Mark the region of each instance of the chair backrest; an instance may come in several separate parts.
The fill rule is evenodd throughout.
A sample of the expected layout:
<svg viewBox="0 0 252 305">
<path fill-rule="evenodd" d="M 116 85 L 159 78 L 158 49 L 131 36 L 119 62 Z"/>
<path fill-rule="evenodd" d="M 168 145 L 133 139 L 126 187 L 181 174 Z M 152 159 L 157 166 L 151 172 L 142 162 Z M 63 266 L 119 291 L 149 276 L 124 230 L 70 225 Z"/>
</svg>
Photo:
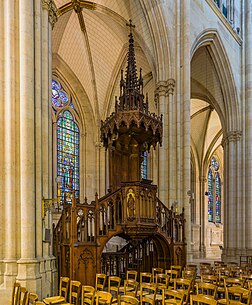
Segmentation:
<svg viewBox="0 0 252 305">
<path fill-rule="evenodd" d="M 125 280 L 124 283 L 124 295 L 128 295 L 136 297 L 139 283 L 135 280 L 131 280 L 133 279 L 129 280 Z"/>
<path fill-rule="evenodd" d="M 105 287 L 106 278 L 106 274 L 96 274 L 96 278 L 95 287 L 96 291 L 100 290 L 103 291 Z"/>
<path fill-rule="evenodd" d="M 214 275 L 208 275 L 206 274 L 201 276 L 201 281 L 203 282 L 210 283 L 216 285 L 218 285 L 219 280 L 218 276 Z"/>
<path fill-rule="evenodd" d="M 38 295 L 35 293 L 28 293 L 27 302 L 28 305 L 35 304 L 35 303 L 38 299 Z"/>
<path fill-rule="evenodd" d="M 82 286 L 81 301 L 81 305 L 88 304 L 88 305 L 92 305 L 94 304 L 95 292 L 95 288 L 92 286 L 84 285 Z"/>
<path fill-rule="evenodd" d="M 117 298 L 119 294 L 119 290 L 121 281 L 120 277 L 114 276 L 109 276 L 108 281 L 108 292 L 110 292 L 113 296 L 113 297 Z M 114 303 L 114 300 L 113 301 Z"/>
<path fill-rule="evenodd" d="M 160 273 L 158 274 L 156 274 L 156 280 L 157 288 L 160 289 L 164 289 L 168 288 L 169 282 L 169 276 L 168 274 Z"/>
<path fill-rule="evenodd" d="M 169 284 L 170 286 L 174 286 L 174 281 L 177 277 L 178 279 L 179 272 L 176 270 L 165 270 L 165 274 L 169 275 Z"/>
<path fill-rule="evenodd" d="M 67 299 L 67 298 L 69 291 L 69 287 L 70 281 L 69 277 L 60 277 L 60 284 L 59 291 L 59 295 L 65 298 L 66 301 Z"/>
<path fill-rule="evenodd" d="M 81 292 L 81 282 L 72 280 L 70 282 L 70 286 L 69 301 L 70 303 L 75 305 L 79 305 L 79 301 Z"/>
<path fill-rule="evenodd" d="M 174 302 L 177 305 L 182 305 L 183 303 L 184 298 L 184 294 L 181 292 L 176 290 L 172 290 L 168 288 L 169 289 L 163 289 L 162 292 L 162 304 L 166 304 L 166 302 L 165 302 L 167 299 L 176 300 L 176 302 Z M 170 301 L 171 305 L 173 302 L 171 301 Z"/>
<path fill-rule="evenodd" d="M 28 292 L 26 288 L 21 286 L 20 287 L 20 294 L 19 301 L 19 305 L 27 305 Z"/>
<path fill-rule="evenodd" d="M 217 303 L 217 302 L 214 298 L 210 298 L 206 296 L 200 295 L 190 295 L 190 305 L 195 305 L 193 304 L 197 303 L 197 305 L 205 304 L 210 305 L 216 305 Z"/>
<path fill-rule="evenodd" d="M 137 280 L 137 278 L 138 272 L 135 270 L 128 270 L 126 274 L 126 280 L 132 279 Z"/>
<path fill-rule="evenodd" d="M 196 274 L 195 270 L 183 270 L 182 273 L 182 277 L 185 278 L 190 279 L 194 279 L 196 278 Z"/>
<path fill-rule="evenodd" d="M 192 279 L 188 279 L 178 278 L 174 280 L 174 289 L 177 290 L 179 289 L 184 292 L 182 293 L 185 295 L 184 300 L 186 304 L 188 303 L 189 299 L 190 292 L 192 287 L 193 280 Z"/>
<path fill-rule="evenodd" d="M 152 283 L 144 283 L 140 284 L 140 304 L 142 305 L 145 303 L 153 305 L 155 305 L 156 297 L 156 293 L 157 289 L 156 284 Z"/>
<path fill-rule="evenodd" d="M 198 282 L 197 284 L 196 282 L 196 288 L 197 294 L 200 294 L 208 296 L 212 296 L 214 298 L 216 297 L 217 289 L 218 286 L 214 284 L 202 282 Z"/>
<path fill-rule="evenodd" d="M 137 298 L 133 296 L 127 295 L 121 295 L 119 299 L 119 305 L 120 305 L 122 301 L 124 305 L 138 305 L 139 302 Z"/>
<path fill-rule="evenodd" d="M 107 305 L 111 305 L 112 303 L 112 299 L 113 297 L 111 293 L 110 292 L 102 291 L 97 291 L 96 296 L 96 305 L 99 305 L 101 300 L 101 304 L 105 305 L 103 304 L 105 303 Z"/>
<path fill-rule="evenodd" d="M 151 283 L 153 279 L 152 273 L 146 272 L 141 272 L 140 275 L 140 285 L 143 283 Z"/>
<path fill-rule="evenodd" d="M 178 278 L 179 276 L 179 272 L 176 270 L 165 270 L 165 274 L 168 274 L 169 275 L 171 279 Z"/>
<path fill-rule="evenodd" d="M 163 268 L 152 268 L 152 271 L 153 281 L 156 282 L 156 275 L 159 274 L 163 273 Z"/>
<path fill-rule="evenodd" d="M 13 286 L 12 297 L 12 303 L 10 304 L 14 305 L 18 305 L 19 304 L 20 288 L 20 284 L 16 282 L 15 282 Z"/>
<path fill-rule="evenodd" d="M 171 265 L 171 270 L 177 270 L 178 272 L 178 277 L 182 276 L 181 275 L 182 270 L 182 266 L 178 265 Z"/>
<path fill-rule="evenodd" d="M 227 286 L 227 282 L 225 278 L 224 280 L 225 298 L 227 300 L 227 304 L 229 304 L 231 300 L 236 299 L 234 300 L 239 301 L 239 304 L 245 304 L 249 305 L 251 300 L 251 290 L 249 289 L 244 288 L 239 285 Z M 237 303 L 238 305 L 238 302 Z"/>
</svg>

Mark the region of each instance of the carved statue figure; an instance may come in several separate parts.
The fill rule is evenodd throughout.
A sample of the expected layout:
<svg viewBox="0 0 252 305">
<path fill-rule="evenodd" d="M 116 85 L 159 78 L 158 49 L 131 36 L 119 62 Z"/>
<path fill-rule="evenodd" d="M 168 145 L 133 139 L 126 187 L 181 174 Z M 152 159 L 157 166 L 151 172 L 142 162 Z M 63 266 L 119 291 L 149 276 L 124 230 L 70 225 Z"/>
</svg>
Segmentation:
<svg viewBox="0 0 252 305">
<path fill-rule="evenodd" d="M 130 193 L 127 201 L 128 215 L 128 217 L 134 217 L 135 215 L 135 201 L 131 193 Z"/>
</svg>

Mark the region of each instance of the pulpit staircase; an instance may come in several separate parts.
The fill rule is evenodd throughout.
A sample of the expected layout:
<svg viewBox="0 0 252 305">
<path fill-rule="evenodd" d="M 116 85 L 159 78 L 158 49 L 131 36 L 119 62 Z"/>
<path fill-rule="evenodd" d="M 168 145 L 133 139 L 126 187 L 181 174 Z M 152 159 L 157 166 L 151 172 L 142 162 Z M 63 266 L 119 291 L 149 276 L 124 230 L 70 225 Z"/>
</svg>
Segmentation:
<svg viewBox="0 0 252 305">
<path fill-rule="evenodd" d="M 119 189 L 101 198 L 95 197 L 95 201 L 88 204 L 87 200 L 83 203 L 76 203 L 74 199 L 72 205 L 64 204 L 62 215 L 54 230 L 54 254 L 57 259 L 59 276 L 68 276 L 73 279 L 80 280 L 83 284 L 94 285 L 95 274 L 103 272 L 109 275 L 117 275 L 122 277 L 128 269 L 132 268 L 141 271 L 151 271 L 151 267 L 161 267 L 167 270 L 171 264 L 184 265 L 186 255 L 184 225 L 185 220 L 183 211 L 179 214 L 171 208 L 167 208 L 156 196 L 157 186 L 147 181 L 123 183 Z M 119 236 L 127 240 L 127 246 L 115 252 L 104 252 L 105 246 L 113 236 Z M 129 197 L 134 198 L 133 207 L 129 205 Z"/>
</svg>

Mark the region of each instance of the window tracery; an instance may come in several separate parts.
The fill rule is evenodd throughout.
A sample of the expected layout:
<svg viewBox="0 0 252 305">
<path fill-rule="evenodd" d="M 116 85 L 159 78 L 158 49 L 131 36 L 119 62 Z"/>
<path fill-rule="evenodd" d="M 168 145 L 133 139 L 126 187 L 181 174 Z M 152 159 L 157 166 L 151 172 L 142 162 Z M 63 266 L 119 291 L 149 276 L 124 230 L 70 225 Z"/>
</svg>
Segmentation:
<svg viewBox="0 0 252 305">
<path fill-rule="evenodd" d="M 60 198 L 60 203 L 62 204 L 64 200 L 68 203 L 72 203 L 72 197 L 79 198 L 79 158 L 80 150 L 79 152 L 80 136 L 79 128 L 76 122 L 76 118 L 71 110 L 75 110 L 71 99 L 58 81 L 52 79 L 52 105 L 56 118 L 57 129 L 56 133 L 57 149 L 57 178 L 58 182 L 57 187 L 57 193 Z"/>
</svg>

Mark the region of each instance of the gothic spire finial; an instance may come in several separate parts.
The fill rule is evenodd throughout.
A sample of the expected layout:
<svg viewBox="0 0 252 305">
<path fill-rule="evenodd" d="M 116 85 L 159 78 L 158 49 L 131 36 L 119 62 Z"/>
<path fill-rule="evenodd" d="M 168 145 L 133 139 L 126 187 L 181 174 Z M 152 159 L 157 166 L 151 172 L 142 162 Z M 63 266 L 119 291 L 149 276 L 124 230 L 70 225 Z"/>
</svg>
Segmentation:
<svg viewBox="0 0 252 305">
<path fill-rule="evenodd" d="M 130 19 L 129 18 L 129 23 L 125 23 L 127 24 L 125 25 L 130 27 L 130 33 L 132 33 L 132 28 L 135 28 L 135 25 L 132 24 L 132 20 Z"/>
<path fill-rule="evenodd" d="M 132 20 L 130 18 L 129 23 L 125 24 L 130 27 L 129 42 L 128 56 L 126 72 L 126 91 L 128 92 L 131 90 L 136 90 L 138 85 L 136 65 L 135 55 L 134 44 L 134 40 L 132 32 L 132 28 L 136 26 L 132 24 Z"/>
</svg>

